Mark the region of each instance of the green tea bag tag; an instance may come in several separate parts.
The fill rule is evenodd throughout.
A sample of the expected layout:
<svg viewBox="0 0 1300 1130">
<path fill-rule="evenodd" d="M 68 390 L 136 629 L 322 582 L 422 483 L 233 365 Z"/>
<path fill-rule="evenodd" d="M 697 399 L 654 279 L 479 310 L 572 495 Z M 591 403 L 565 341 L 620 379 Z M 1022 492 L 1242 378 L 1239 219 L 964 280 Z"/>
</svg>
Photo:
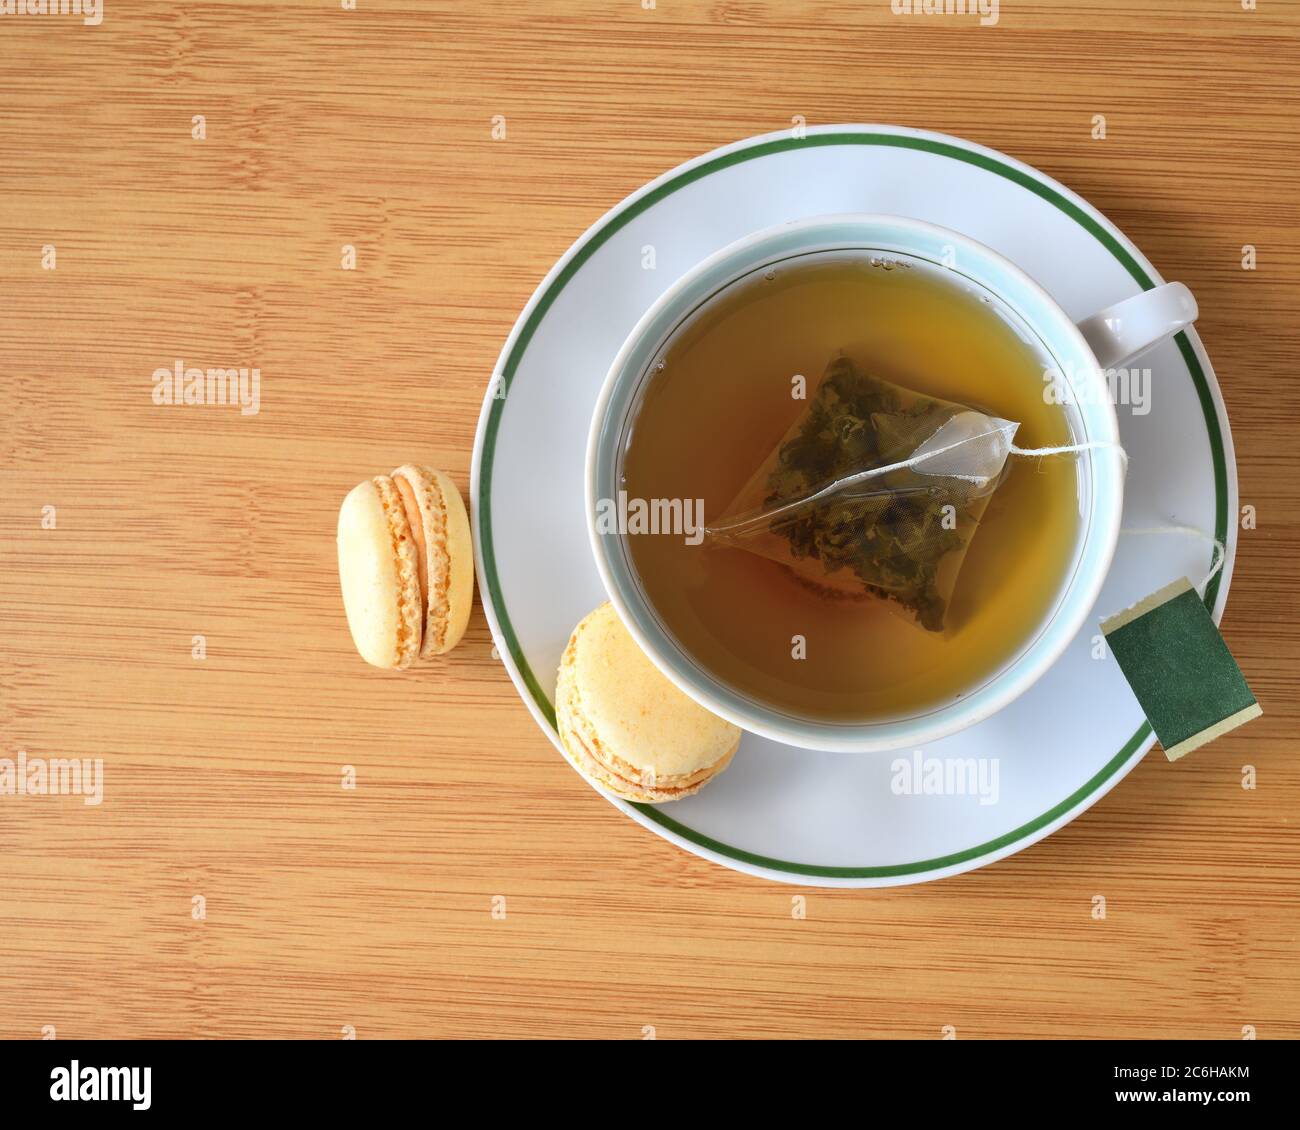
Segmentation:
<svg viewBox="0 0 1300 1130">
<path fill-rule="evenodd" d="M 1182 578 L 1101 623 L 1102 633 L 1163 747 L 1171 762 L 1263 713 L 1200 596 L 1187 578 Z"/>
</svg>

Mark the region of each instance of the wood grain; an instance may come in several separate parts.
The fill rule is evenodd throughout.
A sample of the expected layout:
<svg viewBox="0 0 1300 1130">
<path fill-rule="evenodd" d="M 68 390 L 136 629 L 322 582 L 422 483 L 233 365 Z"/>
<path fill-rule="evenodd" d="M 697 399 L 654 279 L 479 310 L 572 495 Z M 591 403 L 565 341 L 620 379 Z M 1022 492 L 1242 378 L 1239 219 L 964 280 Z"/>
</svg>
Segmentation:
<svg viewBox="0 0 1300 1130">
<path fill-rule="evenodd" d="M 0 755 L 103 757 L 106 799 L 0 798 L 0 1036 L 209 1037 L 465 1036 L 785 1036 L 1012 1037 L 1300 1035 L 1296 739 L 1298 502 L 1300 99 L 1296 5 L 1003 2 L 994 28 L 963 17 L 895 17 L 887 1 L 864 3 L 438 3 L 178 3 L 108 0 L 99 28 L 65 17 L 0 17 Z M 680 851 L 622 818 L 566 767 L 516 698 L 477 608 L 465 643 L 445 664 L 400 678 L 367 669 L 353 654 L 338 601 L 332 538 L 337 503 L 354 481 L 416 456 L 448 469 L 464 489 L 479 402 L 502 342 L 537 281 L 578 234 L 621 197 L 674 164 L 730 140 L 786 126 L 800 113 L 810 122 L 885 121 L 957 133 L 1029 161 L 1087 197 L 1137 241 L 1165 275 L 1191 285 L 1234 426 L 1243 501 L 1258 509 L 1258 529 L 1244 533 L 1224 629 L 1267 714 L 1175 767 L 1156 752 L 1082 819 L 999 865 L 933 885 L 876 892 L 807 891 L 807 919 L 791 917 L 792 889 L 736 875 Z M 153 405 L 150 374 L 178 358 L 195 365 L 260 365 L 261 413 Z M 357 247 L 358 270 L 340 270 L 341 245 Z M 1242 245 L 1258 247 L 1258 270 L 1241 270 Z M 1107 115 L 1107 139 L 1091 139 L 1092 114 Z M 356 766 L 358 789 L 341 789 L 341 766 Z M 1089 915 L 1095 894 L 1109 901 L 1104 923 Z"/>
</svg>

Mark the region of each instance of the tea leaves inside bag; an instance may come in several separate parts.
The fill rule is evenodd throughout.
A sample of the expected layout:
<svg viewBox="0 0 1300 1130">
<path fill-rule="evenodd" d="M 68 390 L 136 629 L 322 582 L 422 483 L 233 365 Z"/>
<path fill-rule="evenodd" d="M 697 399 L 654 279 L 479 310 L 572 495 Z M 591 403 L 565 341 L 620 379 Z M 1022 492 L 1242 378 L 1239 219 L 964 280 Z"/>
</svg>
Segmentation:
<svg viewBox="0 0 1300 1130">
<path fill-rule="evenodd" d="M 716 540 L 785 563 L 804 581 L 834 596 L 887 598 L 924 629 L 941 632 L 961 561 L 1001 473 L 1014 426 L 955 403 L 918 394 L 861 370 L 847 356 L 833 358 L 805 410 L 710 532 Z M 934 442 L 950 432 L 955 440 L 935 448 Z M 934 450 L 933 465 L 923 456 Z"/>
</svg>

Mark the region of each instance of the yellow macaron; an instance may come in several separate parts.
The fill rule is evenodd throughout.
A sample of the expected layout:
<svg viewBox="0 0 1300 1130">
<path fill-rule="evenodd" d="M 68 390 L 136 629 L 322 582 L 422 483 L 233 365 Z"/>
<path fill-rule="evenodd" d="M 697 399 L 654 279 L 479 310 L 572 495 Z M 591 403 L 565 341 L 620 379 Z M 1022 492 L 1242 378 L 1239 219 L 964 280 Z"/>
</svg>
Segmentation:
<svg viewBox="0 0 1300 1130">
<path fill-rule="evenodd" d="M 740 741 L 741 729 L 711 714 L 676 687 L 647 658 L 608 602 L 588 615 L 573 631 L 561 661 L 557 684 L 557 720 L 561 740 L 570 758 L 585 775 L 624 799 L 660 804 L 693 794 L 727 767 Z"/>
<path fill-rule="evenodd" d="M 382 668 L 406 668 L 417 660 L 448 652 L 464 636 L 473 596 L 473 556 L 468 516 L 460 493 L 447 474 L 422 466 L 407 463 L 387 475 L 379 475 L 358 485 L 345 498 L 340 509 L 337 536 L 340 581 L 347 620 L 357 650 L 367 662 Z"/>
</svg>

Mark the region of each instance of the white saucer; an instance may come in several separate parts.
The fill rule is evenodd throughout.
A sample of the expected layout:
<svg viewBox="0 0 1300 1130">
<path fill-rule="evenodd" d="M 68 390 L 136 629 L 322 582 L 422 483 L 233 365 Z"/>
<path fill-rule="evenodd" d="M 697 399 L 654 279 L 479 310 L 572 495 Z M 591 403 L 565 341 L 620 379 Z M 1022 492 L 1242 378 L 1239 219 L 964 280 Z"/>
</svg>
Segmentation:
<svg viewBox="0 0 1300 1130">
<path fill-rule="evenodd" d="M 672 281 L 695 263 L 747 233 L 790 219 L 835 212 L 884 212 L 916 217 L 962 232 L 1002 253 L 1036 278 L 1076 320 L 1164 280 L 1131 242 L 1085 201 L 1030 166 L 955 137 L 887 126 L 846 125 L 764 135 L 705 154 L 646 185 L 605 215 L 570 248 L 539 286 L 506 342 L 480 417 L 472 467 L 471 500 L 481 597 L 499 651 L 524 701 L 558 749 L 552 705 L 557 664 L 572 627 L 605 598 L 590 552 L 583 510 L 584 455 L 591 410 L 610 363 L 639 316 Z M 632 819 L 691 852 L 737 870 L 784 882 L 866 888 L 927 881 L 980 867 L 1031 845 L 1079 815 L 1125 776 L 1154 743 L 1148 724 L 1112 658 L 1093 658 L 1096 621 L 1184 574 L 1196 582 L 1209 570 L 1211 549 L 1196 538 L 1124 535 L 1093 620 L 1048 675 L 1012 706 L 969 731 L 927 746 L 926 758 L 997 758 L 998 800 L 990 805 L 973 795 L 896 795 L 891 786 L 897 754 L 840 754 L 798 750 L 746 734 L 730 769 L 696 796 L 665 806 L 636 805 L 602 794 Z M 1119 407 L 1122 438 L 1130 455 L 1125 527 L 1183 525 L 1211 531 L 1228 546 L 1225 565 L 1206 597 L 1217 622 L 1223 611 L 1235 554 L 1237 476 L 1227 417 L 1211 366 L 1197 335 L 1189 330 L 1138 359 L 1152 370 L 1150 414 Z"/>
</svg>

